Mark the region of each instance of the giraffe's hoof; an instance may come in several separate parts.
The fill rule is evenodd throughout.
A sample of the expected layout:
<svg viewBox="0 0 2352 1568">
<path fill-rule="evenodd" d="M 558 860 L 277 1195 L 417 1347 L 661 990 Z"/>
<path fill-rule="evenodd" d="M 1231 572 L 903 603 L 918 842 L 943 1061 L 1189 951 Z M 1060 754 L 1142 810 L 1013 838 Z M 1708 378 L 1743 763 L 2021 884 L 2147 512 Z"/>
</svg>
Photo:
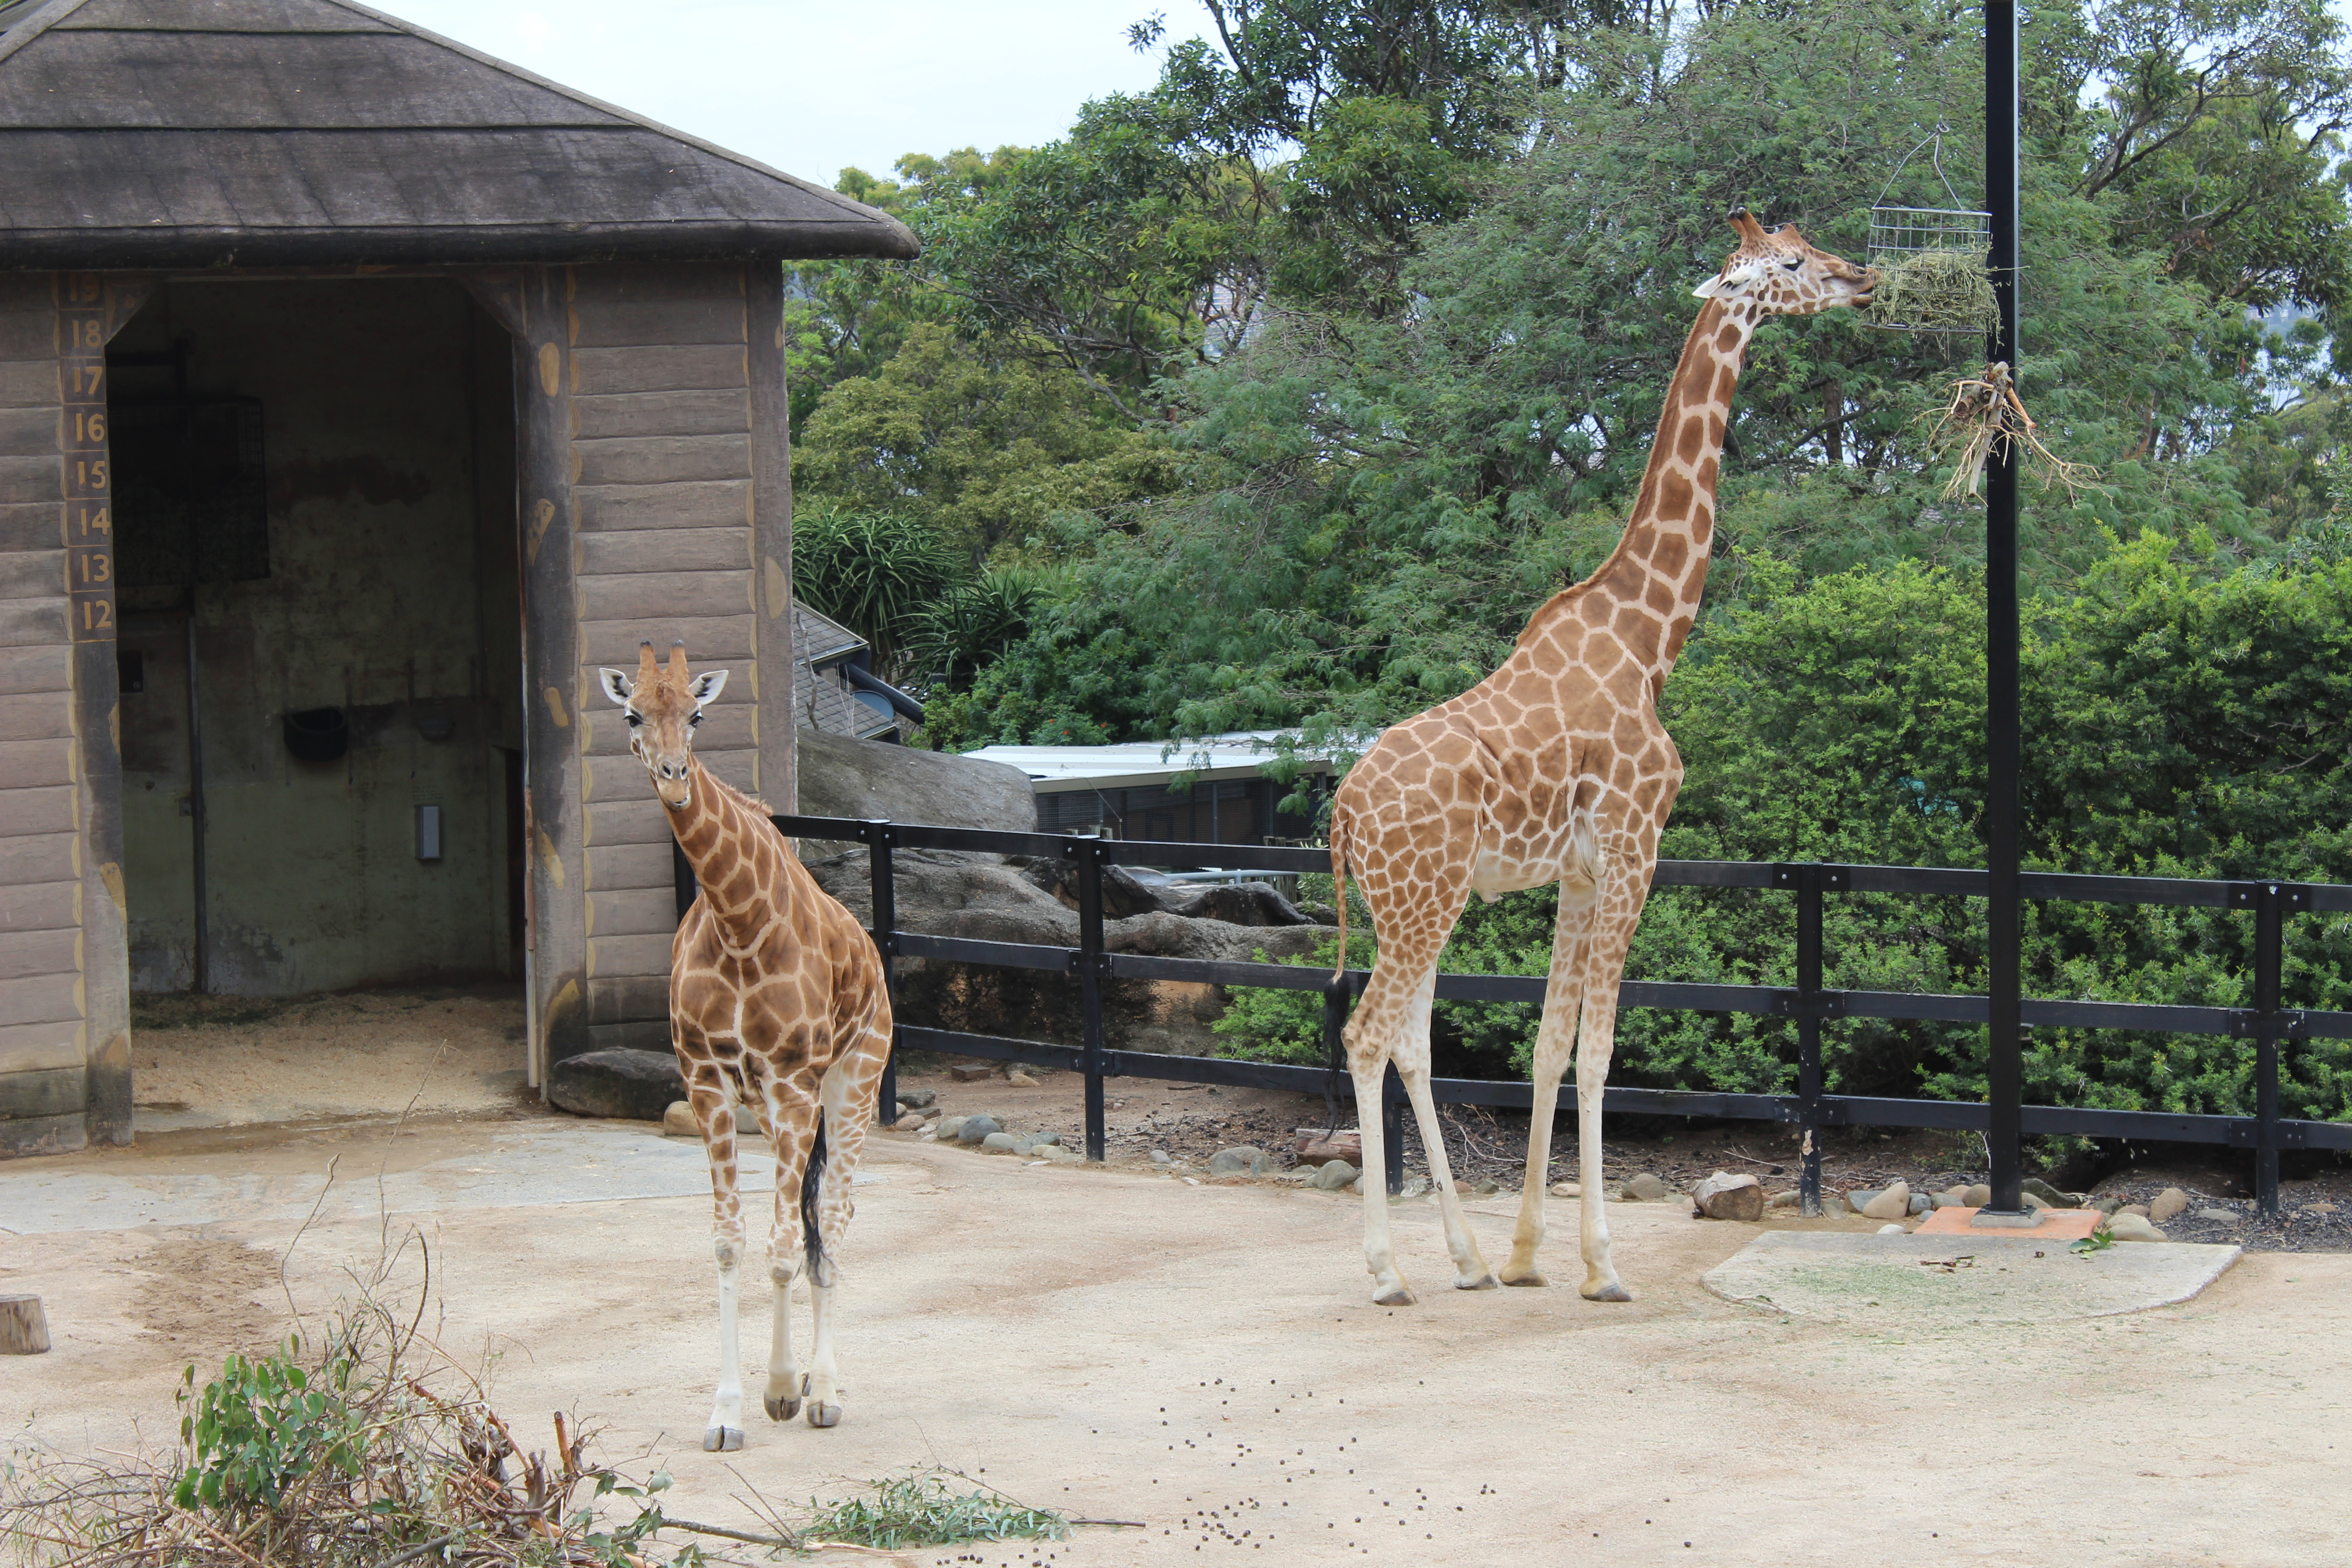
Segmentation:
<svg viewBox="0 0 2352 1568">
<path fill-rule="evenodd" d="M 1635 1299 L 1622 1284 L 1613 1279 L 1598 1287 L 1587 1286 L 1580 1292 L 1584 1299 L 1599 1302 L 1631 1302 Z"/>
<path fill-rule="evenodd" d="M 1409 1284 L 1400 1280 L 1397 1284 L 1375 1294 L 1375 1304 L 1390 1307 L 1416 1305 L 1416 1298 Z"/>
<path fill-rule="evenodd" d="M 701 1446 L 706 1452 L 731 1452 L 740 1450 L 743 1447 L 744 1434 L 740 1428 L 721 1426 L 707 1428 Z"/>
<path fill-rule="evenodd" d="M 1501 1274 L 1501 1282 L 1506 1286 L 1543 1288 L 1549 1285 L 1548 1278 L 1533 1266 L 1515 1270 L 1513 1267 L 1507 1265 Z"/>
<path fill-rule="evenodd" d="M 813 1427 L 828 1428 L 837 1426 L 842 1415 L 842 1405 L 819 1400 L 812 1400 L 807 1406 L 807 1421 Z"/>
<path fill-rule="evenodd" d="M 802 1402 L 798 1397 L 781 1397 L 770 1395 L 763 1397 L 763 1403 L 767 1415 L 772 1421 L 781 1422 L 788 1421 L 800 1413 Z"/>
<path fill-rule="evenodd" d="M 1458 1274 L 1454 1282 L 1455 1289 L 1465 1290 L 1482 1290 L 1496 1289 L 1499 1282 L 1496 1274 L 1490 1268 L 1482 1268 L 1474 1274 Z"/>
</svg>

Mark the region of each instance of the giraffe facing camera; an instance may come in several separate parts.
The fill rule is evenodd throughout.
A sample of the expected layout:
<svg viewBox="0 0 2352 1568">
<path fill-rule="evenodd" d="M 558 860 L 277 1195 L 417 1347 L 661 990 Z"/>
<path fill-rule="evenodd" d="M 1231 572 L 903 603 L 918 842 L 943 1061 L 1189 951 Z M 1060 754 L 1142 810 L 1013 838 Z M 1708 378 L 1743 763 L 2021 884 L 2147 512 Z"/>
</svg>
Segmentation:
<svg viewBox="0 0 2352 1568">
<path fill-rule="evenodd" d="M 1374 919 L 1379 955 L 1344 1037 L 1358 1106 L 1378 1106 L 1384 1067 L 1393 1058 L 1428 1154 L 1458 1289 L 1489 1289 L 1498 1282 L 1465 1223 L 1430 1093 L 1430 1016 L 1440 956 L 1467 899 L 1558 882 L 1559 914 L 1532 1071 L 1534 1100 L 1523 1194 L 1504 1284 L 1537 1286 L 1554 1104 L 1572 1051 L 1577 1071 L 1583 1296 L 1599 1301 L 1632 1300 L 1612 1266 L 1601 1191 L 1601 1107 L 1624 962 L 1656 862 L 1659 839 L 1683 779 L 1682 763 L 1657 714 L 1657 699 L 1696 617 L 1709 559 L 1717 480 L 1732 399 L 1750 338 L 1764 318 L 1868 305 L 1875 274 L 1814 247 L 1790 224 L 1767 229 L 1744 207 L 1728 215 L 1740 244 L 1696 293 L 1703 301 L 1668 389 L 1643 485 L 1620 545 L 1591 577 L 1556 595 L 1534 614 L 1501 668 L 1470 691 L 1388 728 L 1336 792 L 1329 837 L 1346 962 L 1347 878 L 1352 872 Z M 1365 1182 L 1365 1250 L 1379 1304 L 1411 1304 L 1414 1293 L 1394 1261 L 1385 1195 L 1376 1175 Z M 1360 1116 L 1365 1171 L 1385 1169 L 1380 1119 Z"/>
<path fill-rule="evenodd" d="M 868 933 L 809 876 L 761 804 L 714 777 L 691 752 L 695 728 L 726 683 L 725 670 L 689 675 L 684 644 L 674 644 L 666 668 L 644 642 L 636 675 L 602 668 L 601 687 L 625 712 L 632 751 L 644 763 L 700 889 L 674 936 L 669 1007 L 672 1041 L 712 1169 L 715 1251 L 719 1275 L 720 1375 L 702 1447 L 729 1452 L 743 1446 L 737 1320 L 738 1270 L 746 1240 L 738 1188 L 735 1103 L 751 1106 L 778 1160 L 770 1251 L 773 1317 L 763 1407 L 778 1422 L 803 1411 L 813 1426 L 832 1427 L 843 1413 L 834 1337 L 837 1253 L 852 1212 L 851 1184 L 892 1042 L 892 1014 L 880 961 Z M 809 1277 L 814 1317 L 810 1364 L 803 1374 L 793 1350 L 788 1292 L 803 1269 Z"/>
</svg>

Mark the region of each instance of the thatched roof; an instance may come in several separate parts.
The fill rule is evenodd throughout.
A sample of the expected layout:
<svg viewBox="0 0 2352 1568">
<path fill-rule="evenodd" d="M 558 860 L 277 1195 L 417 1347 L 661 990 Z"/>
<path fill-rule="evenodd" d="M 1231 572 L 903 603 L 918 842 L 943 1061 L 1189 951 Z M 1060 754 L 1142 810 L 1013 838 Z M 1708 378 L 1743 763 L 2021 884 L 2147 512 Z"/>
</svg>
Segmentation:
<svg viewBox="0 0 2352 1568">
<path fill-rule="evenodd" d="M 18 0 L 0 4 L 0 267 L 107 268 L 914 256 L 912 235 L 887 215 L 346 0 Z"/>
</svg>

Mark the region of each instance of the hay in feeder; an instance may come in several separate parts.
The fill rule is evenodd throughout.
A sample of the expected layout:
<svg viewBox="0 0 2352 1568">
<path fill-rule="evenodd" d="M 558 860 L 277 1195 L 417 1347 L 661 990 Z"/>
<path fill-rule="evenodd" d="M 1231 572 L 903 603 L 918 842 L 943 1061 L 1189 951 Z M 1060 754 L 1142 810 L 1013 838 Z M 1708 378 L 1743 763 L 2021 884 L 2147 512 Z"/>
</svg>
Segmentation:
<svg viewBox="0 0 2352 1568">
<path fill-rule="evenodd" d="M 1946 500 L 1977 496 L 1987 463 L 2005 445 L 2017 450 L 2024 471 L 2040 479 L 2043 491 L 2054 484 L 2065 486 L 2071 501 L 2079 489 L 2097 482 L 2096 468 L 2058 458 L 2039 437 L 2038 428 L 2016 394 L 2009 364 L 1995 361 L 1979 375 L 1958 378 L 1952 384 L 1948 405 L 1936 419 L 1927 437 L 1932 458 L 1955 462 L 1955 471 L 1941 493 Z"/>
<path fill-rule="evenodd" d="M 1935 247 L 1895 254 L 1876 262 L 1877 279 L 1867 319 L 1874 325 L 1902 330 L 1992 332 L 1999 324 L 1998 305 L 1987 271 L 1989 253 L 1986 248 Z"/>
</svg>

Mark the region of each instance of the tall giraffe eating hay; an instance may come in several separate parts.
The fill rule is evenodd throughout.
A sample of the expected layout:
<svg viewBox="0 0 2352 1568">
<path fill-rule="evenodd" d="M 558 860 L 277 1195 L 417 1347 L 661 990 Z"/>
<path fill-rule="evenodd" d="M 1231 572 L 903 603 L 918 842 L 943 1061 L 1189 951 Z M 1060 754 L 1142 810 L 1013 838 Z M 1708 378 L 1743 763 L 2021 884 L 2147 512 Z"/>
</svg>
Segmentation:
<svg viewBox="0 0 2352 1568">
<path fill-rule="evenodd" d="M 805 872 L 763 805 L 712 777 L 690 752 L 694 726 L 727 681 L 724 670 L 689 677 L 683 643 L 674 645 L 666 670 L 644 642 L 635 678 L 608 668 L 599 671 L 604 692 L 625 710 L 632 751 L 644 762 L 700 890 L 675 934 L 669 1008 L 673 1043 L 711 1166 L 719 1286 L 720 1377 L 703 1446 L 706 1450 L 738 1450 L 743 1440 L 737 1329 L 737 1270 L 745 1238 L 738 1193 L 733 1103 L 752 1105 L 778 1159 L 771 1245 L 773 1317 L 764 1407 L 772 1420 L 788 1420 L 806 1404 L 810 1425 L 832 1427 L 842 1414 L 833 1338 L 835 1258 L 852 1212 L 851 1182 L 892 1042 L 892 1015 L 881 963 L 868 933 Z M 803 1377 L 792 1352 L 788 1294 L 806 1258 L 814 1323 L 810 1367 Z"/>
<path fill-rule="evenodd" d="M 1353 871 L 1375 921 L 1379 956 L 1344 1036 L 1359 1107 L 1378 1107 L 1385 1063 L 1393 1058 L 1416 1116 L 1460 1289 L 1489 1289 L 1498 1282 L 1465 1224 L 1430 1094 L 1430 1013 L 1441 953 L 1467 899 L 1559 882 L 1559 914 L 1533 1066 L 1533 1104 L 1523 1194 L 1504 1284 L 1536 1285 L 1554 1104 L 1575 1044 L 1585 1298 L 1630 1301 L 1612 1265 L 1602 1204 L 1601 1114 L 1622 970 L 1684 769 L 1655 706 L 1699 606 L 1713 530 L 1716 484 L 1729 409 L 1748 341 L 1764 317 L 1868 304 L 1874 274 L 1807 244 L 1792 224 L 1768 230 L 1742 208 L 1729 217 L 1740 242 L 1717 275 L 1694 290 L 1703 303 L 1669 386 L 1643 482 L 1622 542 L 1598 572 L 1538 608 L 1498 671 L 1465 694 L 1390 728 L 1347 776 L 1336 795 L 1329 836 L 1345 962 L 1346 878 Z M 1385 1157 L 1379 1117 L 1362 1114 L 1366 1259 L 1381 1305 L 1411 1304 L 1414 1294 L 1395 1264 L 1381 1175 Z"/>
</svg>

